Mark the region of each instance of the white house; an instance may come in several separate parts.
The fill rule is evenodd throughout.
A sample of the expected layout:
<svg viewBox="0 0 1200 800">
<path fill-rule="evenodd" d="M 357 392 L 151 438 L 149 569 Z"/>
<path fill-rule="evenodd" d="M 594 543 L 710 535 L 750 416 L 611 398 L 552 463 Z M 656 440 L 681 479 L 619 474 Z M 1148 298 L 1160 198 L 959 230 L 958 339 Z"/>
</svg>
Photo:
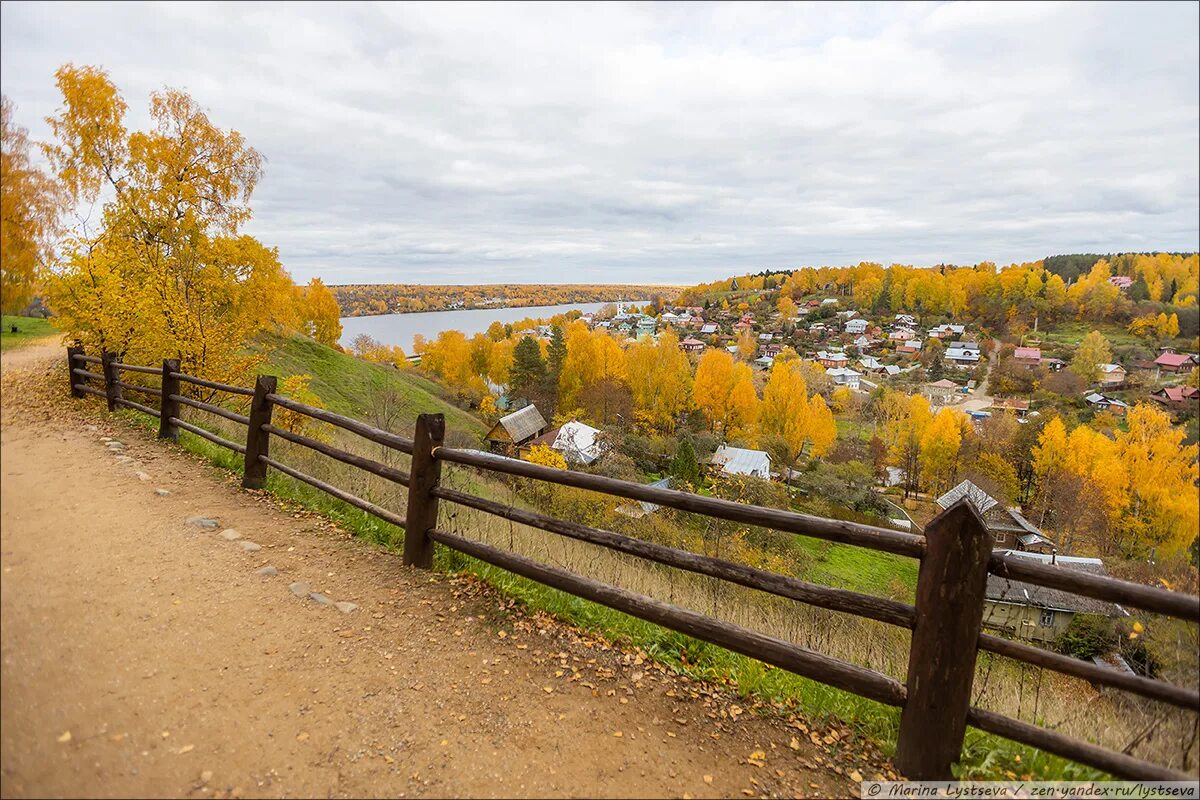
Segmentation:
<svg viewBox="0 0 1200 800">
<path fill-rule="evenodd" d="M 835 367 L 837 368 L 828 369 L 826 373 L 833 381 L 837 385 L 842 385 L 847 386 L 852 389 L 858 389 L 861 374 L 850 368 L 846 367 Z"/>
<path fill-rule="evenodd" d="M 710 463 L 715 467 L 719 467 L 722 473 L 732 475 L 747 475 L 770 480 L 770 456 L 764 451 L 733 447 L 721 445 L 712 456 Z"/>
<path fill-rule="evenodd" d="M 895 318 L 895 325 L 912 327 L 916 325 L 916 321 L 913 316 L 906 314 L 897 314 Z"/>
<path fill-rule="evenodd" d="M 852 344 L 861 351 L 869 349 L 874 341 L 865 335 L 860 335 L 853 340 Z"/>
<path fill-rule="evenodd" d="M 916 338 L 916 332 L 907 328 L 897 328 L 889 333 L 889 339 L 893 341 L 907 341 Z"/>
<path fill-rule="evenodd" d="M 928 338 L 949 338 L 953 336 L 961 336 L 965 331 L 965 326 L 957 324 L 943 324 L 928 330 Z"/>
<path fill-rule="evenodd" d="M 865 333 L 869 324 L 867 320 L 862 318 L 853 318 L 846 321 L 844 327 L 844 331 L 848 334 L 855 335 Z"/>
<path fill-rule="evenodd" d="M 603 448 L 597 439 L 601 431 L 576 420 L 574 420 L 561 426 L 551 446 L 555 450 L 561 453 L 568 463 L 591 464 L 603 455 Z"/>
<path fill-rule="evenodd" d="M 945 352 L 945 358 L 958 363 L 977 363 L 981 357 L 981 349 L 977 343 L 955 341 L 951 343 Z"/>
</svg>

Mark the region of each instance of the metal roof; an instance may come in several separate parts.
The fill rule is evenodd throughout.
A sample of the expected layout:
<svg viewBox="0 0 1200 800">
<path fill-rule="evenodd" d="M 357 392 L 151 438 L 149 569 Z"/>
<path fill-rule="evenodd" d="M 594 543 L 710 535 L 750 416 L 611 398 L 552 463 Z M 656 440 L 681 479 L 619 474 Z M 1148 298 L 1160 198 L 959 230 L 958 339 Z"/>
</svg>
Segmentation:
<svg viewBox="0 0 1200 800">
<path fill-rule="evenodd" d="M 535 406 L 531 404 L 500 419 L 499 423 L 509 435 L 514 443 L 521 444 L 526 440 L 536 436 L 548 425 L 541 414 Z"/>
<path fill-rule="evenodd" d="M 721 467 L 723 472 L 731 474 L 754 475 L 765 478 L 769 478 L 770 470 L 770 456 L 764 451 L 733 447 L 721 445 L 712 456 L 711 463 Z"/>
</svg>

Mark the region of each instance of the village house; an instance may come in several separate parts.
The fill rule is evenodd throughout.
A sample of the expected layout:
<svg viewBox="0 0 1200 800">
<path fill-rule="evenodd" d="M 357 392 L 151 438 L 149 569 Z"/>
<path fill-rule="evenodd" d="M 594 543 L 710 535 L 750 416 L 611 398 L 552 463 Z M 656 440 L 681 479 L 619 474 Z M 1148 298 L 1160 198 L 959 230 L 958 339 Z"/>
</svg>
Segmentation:
<svg viewBox="0 0 1200 800">
<path fill-rule="evenodd" d="M 1163 352 L 1155 359 L 1154 363 L 1158 376 L 1164 373 L 1173 374 L 1189 371 L 1199 363 L 1193 355 L 1178 353 L 1168 349 Z"/>
<path fill-rule="evenodd" d="M 716 323 L 706 322 L 701 327 L 699 332 L 703 335 L 709 335 L 716 334 L 720 328 Z"/>
<path fill-rule="evenodd" d="M 688 336 L 679 343 L 680 349 L 686 352 L 702 352 L 705 348 L 704 342 Z"/>
<path fill-rule="evenodd" d="M 861 375 L 862 374 L 848 367 L 837 367 L 827 370 L 827 375 L 831 378 L 835 385 L 846 386 L 852 389 L 857 390 L 860 384 Z"/>
<path fill-rule="evenodd" d="M 856 335 L 865 333 L 869 325 L 868 320 L 861 318 L 852 318 L 847 320 L 844 326 L 844 332 L 851 335 Z"/>
<path fill-rule="evenodd" d="M 928 330 L 927 335 L 928 338 L 937 338 L 939 339 L 950 338 L 954 336 L 961 336 L 965 331 L 965 326 L 957 324 L 943 324 Z"/>
<path fill-rule="evenodd" d="M 865 335 L 861 335 L 852 340 L 852 345 L 861 351 L 864 351 L 870 348 L 873 344 L 872 339 Z"/>
<path fill-rule="evenodd" d="M 604 455 L 605 448 L 600 439 L 601 431 L 576 420 L 572 420 L 558 428 L 528 441 L 520 450 L 520 456 L 525 459 L 533 446 L 543 444 L 560 453 L 569 465 L 590 465 Z"/>
<path fill-rule="evenodd" d="M 923 342 L 918 339 L 912 339 L 899 343 L 895 350 L 896 355 L 911 356 L 917 355 L 921 350 L 923 346 Z"/>
<path fill-rule="evenodd" d="M 627 504 L 616 506 L 614 511 L 630 518 L 639 519 L 643 518 L 658 511 L 662 506 L 648 501 L 634 501 Z M 670 488 L 671 477 L 666 477 L 646 485 L 651 488 Z"/>
<path fill-rule="evenodd" d="M 915 338 L 916 334 L 914 330 L 902 327 L 889 332 L 888 337 L 890 341 L 907 341 Z"/>
<path fill-rule="evenodd" d="M 1100 374 L 1099 383 L 1104 386 L 1120 385 L 1124 383 L 1126 379 L 1126 371 L 1121 365 L 1112 363 L 1098 365 Z"/>
<path fill-rule="evenodd" d="M 933 403 L 944 405 L 948 404 L 954 400 L 959 388 L 957 384 L 947 378 L 925 385 L 925 393 L 929 400 Z"/>
<path fill-rule="evenodd" d="M 1167 386 L 1161 387 L 1150 394 L 1150 399 L 1163 405 L 1178 410 L 1196 406 L 1200 401 L 1200 389 L 1190 386 L 1179 385 L 1181 386 Z"/>
<path fill-rule="evenodd" d="M 979 362 L 981 357 L 981 349 L 977 343 L 969 342 L 953 341 L 944 352 L 944 358 L 958 364 L 974 364 Z"/>
<path fill-rule="evenodd" d="M 1129 615 L 1119 606 L 1109 602 L 1081 596 L 1072 593 L 989 574 L 985 594 L 984 627 L 1022 639 L 1047 643 L 1055 641 L 1069 626 L 1074 617 L 1081 614 L 1115 618 Z M 1004 552 L 1005 556 L 1024 558 L 1061 569 L 1067 569 L 1102 576 L 1108 574 L 1099 558 L 1072 557 L 1011 550 Z"/>
<path fill-rule="evenodd" d="M 741 475 L 757 477 L 766 480 L 770 480 L 770 469 L 771 463 L 770 456 L 764 451 L 720 445 L 710 460 L 710 464 L 720 473 L 728 475 Z"/>
<path fill-rule="evenodd" d="M 916 326 L 916 321 L 914 317 L 910 315 L 901 313 L 896 315 L 894 321 L 895 325 L 912 328 Z"/>
<path fill-rule="evenodd" d="M 1006 507 L 970 480 L 964 480 L 936 500 L 941 509 L 947 509 L 965 496 L 979 513 L 994 541 L 993 549 L 1047 552 L 1054 550 L 1053 542 L 1022 515 L 1018 506 Z"/>
<path fill-rule="evenodd" d="M 1119 289 L 1123 290 L 1127 290 L 1131 288 L 1134 282 L 1133 278 L 1129 276 L 1116 275 L 1108 278 L 1108 282 Z"/>
<path fill-rule="evenodd" d="M 1065 361 L 1061 359 L 1052 357 L 1047 357 L 1043 356 L 1041 360 L 1042 365 L 1052 372 L 1061 372 L 1067 365 Z"/>
<path fill-rule="evenodd" d="M 773 367 L 774 361 L 774 356 L 768 355 L 761 355 L 753 360 L 751 363 L 752 367 L 761 371 L 768 371 Z"/>
<path fill-rule="evenodd" d="M 1118 399 L 1109 397 L 1100 393 L 1092 392 L 1085 396 L 1085 401 L 1092 410 L 1096 412 L 1109 411 L 1119 416 L 1124 415 L 1129 405 Z"/>
<path fill-rule="evenodd" d="M 762 355 L 774 358 L 781 354 L 785 346 L 783 343 L 772 342 L 761 347 L 760 351 Z"/>
<path fill-rule="evenodd" d="M 1017 398 L 994 398 L 992 402 L 991 409 L 997 411 L 1012 411 L 1019 421 L 1024 421 L 1029 411 L 1030 405 L 1030 401 Z"/>
<path fill-rule="evenodd" d="M 816 355 L 816 361 L 820 364 L 828 369 L 848 366 L 849 358 L 844 352 L 836 351 L 819 351 Z"/>
<path fill-rule="evenodd" d="M 501 418 L 492 428 L 485 437 L 488 449 L 492 452 L 515 456 L 521 447 L 546 432 L 547 424 L 539 410 L 533 405 L 529 405 Z"/>
<path fill-rule="evenodd" d="M 733 325 L 733 331 L 740 333 L 744 331 L 750 331 L 753 327 L 752 323 L 743 320 Z"/>
<path fill-rule="evenodd" d="M 1041 365 L 1041 353 L 1040 348 L 1034 347 L 1018 347 L 1014 350 L 1013 357 L 1014 362 L 1026 369 L 1032 369 Z"/>
</svg>

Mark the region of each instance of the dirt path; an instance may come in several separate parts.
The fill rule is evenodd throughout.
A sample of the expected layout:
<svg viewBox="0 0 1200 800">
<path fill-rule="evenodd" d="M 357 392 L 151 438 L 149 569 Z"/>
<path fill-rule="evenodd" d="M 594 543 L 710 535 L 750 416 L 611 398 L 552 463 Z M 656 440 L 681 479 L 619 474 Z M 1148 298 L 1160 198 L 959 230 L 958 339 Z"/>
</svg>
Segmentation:
<svg viewBox="0 0 1200 800">
<path fill-rule="evenodd" d="M 858 787 L 830 768 L 829 747 L 813 745 L 801 724 L 730 709 L 730 699 L 605 644 L 586 640 L 562 626 L 497 610 L 502 599 L 463 579 L 407 570 L 394 555 L 352 539 L 318 517 L 282 510 L 273 499 L 239 490 L 228 476 L 102 412 L 96 400 L 67 401 L 59 348 L 54 344 L 5 352 L 0 456 L 2 601 L 2 787 L 3 796 L 637 796 L 854 795 Z M 294 582 L 358 607 L 346 613 L 289 591 Z M 864 759 L 845 752 L 838 770 L 869 772 Z M 210 531 L 184 521 L 193 515 L 217 519 Z M 765 754 L 764 766 L 748 763 L 755 751 Z"/>
</svg>

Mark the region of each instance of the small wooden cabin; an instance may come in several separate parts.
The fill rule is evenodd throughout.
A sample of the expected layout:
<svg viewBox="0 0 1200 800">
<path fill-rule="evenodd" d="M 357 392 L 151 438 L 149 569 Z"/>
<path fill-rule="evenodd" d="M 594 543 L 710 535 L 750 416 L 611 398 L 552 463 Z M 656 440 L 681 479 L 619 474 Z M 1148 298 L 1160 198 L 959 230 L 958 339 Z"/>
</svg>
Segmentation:
<svg viewBox="0 0 1200 800">
<path fill-rule="evenodd" d="M 544 433 L 547 428 L 547 424 L 537 407 L 531 404 L 501 418 L 486 435 L 485 440 L 490 451 L 516 457 L 520 447 Z"/>
</svg>

